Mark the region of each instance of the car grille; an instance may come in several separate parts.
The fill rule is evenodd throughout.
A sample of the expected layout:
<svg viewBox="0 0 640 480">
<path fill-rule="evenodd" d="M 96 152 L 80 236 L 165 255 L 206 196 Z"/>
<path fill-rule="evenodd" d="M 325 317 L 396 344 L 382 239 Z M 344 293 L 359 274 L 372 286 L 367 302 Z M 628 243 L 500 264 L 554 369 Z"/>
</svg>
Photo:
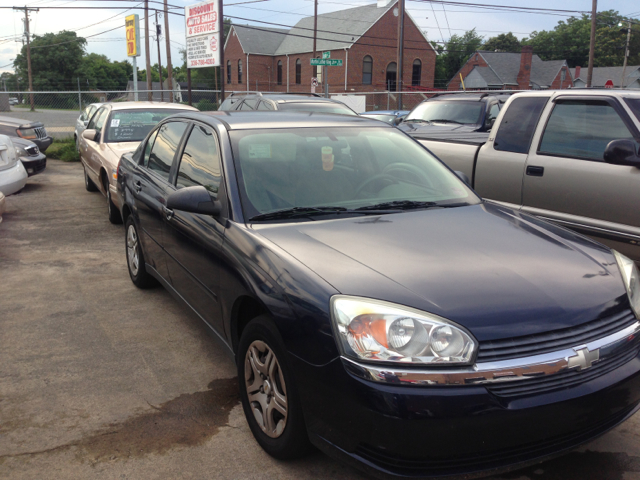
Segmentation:
<svg viewBox="0 0 640 480">
<path fill-rule="evenodd" d="M 526 461 L 530 459 L 556 454 L 562 451 L 579 445 L 613 428 L 635 409 L 638 405 L 634 404 L 599 422 L 592 424 L 588 427 L 568 434 L 545 438 L 544 440 L 516 446 L 496 451 L 480 451 L 473 455 L 463 456 L 452 454 L 443 458 L 404 458 L 362 443 L 357 446 L 354 453 L 361 458 L 391 472 L 413 476 L 446 475 L 459 474 L 483 470 Z"/>
<path fill-rule="evenodd" d="M 594 366 L 579 371 L 575 369 L 563 371 L 553 375 L 509 382 L 501 383 L 486 387 L 493 394 L 500 397 L 514 397 L 539 394 L 573 387 L 587 382 L 604 375 L 622 366 L 637 357 L 640 352 L 640 348 L 636 345 L 627 351 L 602 360 L 592 365 Z"/>
<path fill-rule="evenodd" d="M 621 330 L 637 321 L 632 311 L 627 309 L 621 312 L 583 324 L 578 326 L 532 335 L 492 341 L 480 342 L 477 362 L 498 361 L 531 356 L 560 350 L 580 345 L 606 336 Z"/>
<path fill-rule="evenodd" d="M 29 156 L 34 156 L 38 155 L 39 151 L 38 147 L 34 145 L 35 146 L 26 147 L 25 150 Z"/>
<path fill-rule="evenodd" d="M 44 127 L 36 127 L 34 129 L 38 138 L 45 138 L 47 135 L 46 131 Z"/>
</svg>

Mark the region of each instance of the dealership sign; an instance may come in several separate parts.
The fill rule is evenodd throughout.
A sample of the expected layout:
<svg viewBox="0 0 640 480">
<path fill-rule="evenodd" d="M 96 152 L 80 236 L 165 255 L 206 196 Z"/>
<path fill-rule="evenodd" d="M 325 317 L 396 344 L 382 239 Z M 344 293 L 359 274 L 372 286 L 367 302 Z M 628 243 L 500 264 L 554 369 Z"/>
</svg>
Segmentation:
<svg viewBox="0 0 640 480">
<path fill-rule="evenodd" d="M 127 56 L 131 57 L 135 57 L 140 56 L 140 49 L 139 40 L 140 36 L 139 21 L 139 17 L 136 13 L 125 18 L 127 52 Z"/>
<path fill-rule="evenodd" d="M 220 66 L 220 51 L 222 47 L 221 30 L 220 32 L 219 4 L 220 0 L 213 0 L 185 7 L 187 58 L 187 68 L 198 68 Z"/>
</svg>

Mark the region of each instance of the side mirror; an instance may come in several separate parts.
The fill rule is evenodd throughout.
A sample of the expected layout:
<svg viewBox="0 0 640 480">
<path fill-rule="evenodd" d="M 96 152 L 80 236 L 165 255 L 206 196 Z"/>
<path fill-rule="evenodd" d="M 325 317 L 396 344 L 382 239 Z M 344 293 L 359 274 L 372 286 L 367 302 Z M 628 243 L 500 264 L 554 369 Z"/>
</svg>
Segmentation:
<svg viewBox="0 0 640 480">
<path fill-rule="evenodd" d="M 609 142 L 604 152 L 604 158 L 605 162 L 616 165 L 621 165 L 639 167 L 640 169 L 640 158 L 637 153 L 637 143 L 628 139 L 620 139 Z"/>
<path fill-rule="evenodd" d="M 395 126 L 399 125 L 404 119 L 406 115 L 402 115 L 404 116 L 399 116 L 395 118 L 394 123 Z"/>
<path fill-rule="evenodd" d="M 492 128 L 495 123 L 496 119 L 495 117 L 491 118 L 488 118 L 486 121 L 486 126 L 488 129 Z"/>
<path fill-rule="evenodd" d="M 464 173 L 460 171 L 454 171 L 454 172 L 466 185 L 471 186 L 471 183 L 469 177 Z"/>
<path fill-rule="evenodd" d="M 82 132 L 82 137 L 86 139 L 91 141 L 95 141 L 96 140 L 97 132 L 95 129 L 87 129 Z"/>
<path fill-rule="evenodd" d="M 89 120 L 84 120 L 83 123 L 86 128 L 87 124 L 88 126 Z"/>
<path fill-rule="evenodd" d="M 194 186 L 180 189 L 169 195 L 167 199 L 167 208 L 173 210 L 177 210 L 194 213 L 216 216 L 221 213 L 221 205 L 219 201 L 213 201 L 208 190 L 202 186 Z"/>
</svg>

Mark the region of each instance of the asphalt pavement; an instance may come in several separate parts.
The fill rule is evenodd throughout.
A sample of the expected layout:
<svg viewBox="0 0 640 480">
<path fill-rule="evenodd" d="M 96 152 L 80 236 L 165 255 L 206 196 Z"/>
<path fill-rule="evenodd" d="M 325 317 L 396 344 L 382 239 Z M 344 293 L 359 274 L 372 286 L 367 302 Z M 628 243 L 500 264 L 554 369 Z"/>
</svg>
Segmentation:
<svg viewBox="0 0 640 480">
<path fill-rule="evenodd" d="M 81 165 L 50 160 L 45 173 L 32 177 L 21 194 L 8 197 L 4 219 L 0 226 L 0 479 L 319 479 L 366 479 L 357 471 L 318 452 L 295 462 L 279 462 L 265 454 L 252 438 L 239 403 L 234 364 L 196 318 L 161 288 L 143 291 L 134 287 L 127 274 L 123 227 L 108 223 L 105 198 L 98 193 L 85 192 Z M 636 416 L 599 439 L 566 456 L 500 477 L 515 480 L 640 480 L 640 416 Z"/>
</svg>

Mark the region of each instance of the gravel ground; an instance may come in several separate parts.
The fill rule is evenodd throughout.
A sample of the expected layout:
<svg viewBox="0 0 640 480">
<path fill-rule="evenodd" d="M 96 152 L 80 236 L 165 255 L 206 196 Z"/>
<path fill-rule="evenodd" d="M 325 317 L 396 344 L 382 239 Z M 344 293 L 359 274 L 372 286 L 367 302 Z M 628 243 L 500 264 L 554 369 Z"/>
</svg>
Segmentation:
<svg viewBox="0 0 640 480">
<path fill-rule="evenodd" d="M 0 228 L 0 478 L 5 479 L 308 479 L 329 478 L 333 480 L 365 478 L 358 472 L 318 452 L 296 462 L 279 462 L 266 455 L 253 440 L 238 402 L 234 364 L 208 335 L 200 322 L 161 288 L 141 292 L 132 285 L 127 272 L 123 228 L 108 223 L 104 197 L 84 191 L 81 165 L 50 160 L 46 172 L 31 178 L 21 194 L 7 197 L 7 210 Z M 613 431 L 568 456 L 499 477 L 517 480 L 640 480 L 640 447 L 637 415 Z"/>
</svg>

